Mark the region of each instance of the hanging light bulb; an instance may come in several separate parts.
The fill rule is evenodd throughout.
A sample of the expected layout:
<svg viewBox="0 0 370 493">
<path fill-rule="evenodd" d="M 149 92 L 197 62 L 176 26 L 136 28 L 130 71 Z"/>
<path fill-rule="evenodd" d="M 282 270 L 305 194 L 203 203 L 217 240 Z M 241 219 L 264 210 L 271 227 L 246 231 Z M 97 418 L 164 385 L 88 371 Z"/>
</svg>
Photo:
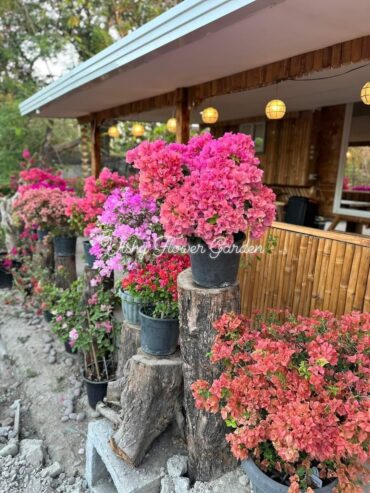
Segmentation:
<svg viewBox="0 0 370 493">
<path fill-rule="evenodd" d="M 283 118 L 286 112 L 286 106 L 284 102 L 282 100 L 278 99 L 273 99 L 267 103 L 265 110 L 265 113 L 268 119 L 279 119 Z"/>
<path fill-rule="evenodd" d="M 167 130 L 171 133 L 176 133 L 176 127 L 177 123 L 176 118 L 171 118 L 167 120 L 166 126 Z"/>
<path fill-rule="evenodd" d="M 370 82 L 367 82 L 362 88 L 360 94 L 362 102 L 367 105 L 370 105 Z"/>
<path fill-rule="evenodd" d="M 209 124 L 213 124 L 217 122 L 219 117 L 219 114 L 217 109 L 213 107 L 209 107 L 204 109 L 201 113 L 202 118 L 203 122 Z"/>
<path fill-rule="evenodd" d="M 109 127 L 107 132 L 109 137 L 112 138 L 118 138 L 120 135 L 121 134 L 119 128 L 116 126 L 113 126 Z"/>
<path fill-rule="evenodd" d="M 142 137 L 145 132 L 144 126 L 141 124 L 137 123 L 132 126 L 131 131 L 132 135 L 136 137 Z"/>
</svg>

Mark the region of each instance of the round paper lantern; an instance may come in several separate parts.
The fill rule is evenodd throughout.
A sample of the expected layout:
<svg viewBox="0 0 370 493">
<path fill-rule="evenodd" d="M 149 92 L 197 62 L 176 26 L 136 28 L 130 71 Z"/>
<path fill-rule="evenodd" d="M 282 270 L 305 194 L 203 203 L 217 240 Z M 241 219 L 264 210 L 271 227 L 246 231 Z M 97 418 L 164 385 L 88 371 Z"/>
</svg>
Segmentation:
<svg viewBox="0 0 370 493">
<path fill-rule="evenodd" d="M 361 92 L 361 94 L 360 94 L 362 102 L 367 105 L 370 105 L 370 82 L 368 82 L 362 87 Z"/>
<path fill-rule="evenodd" d="M 286 112 L 286 107 L 285 103 L 281 100 L 277 99 L 275 99 L 268 102 L 265 109 L 265 112 L 268 119 L 279 119 L 283 118 Z"/>
<path fill-rule="evenodd" d="M 132 127 L 131 132 L 133 136 L 137 137 L 141 137 L 145 132 L 144 126 L 141 124 L 134 124 Z"/>
<path fill-rule="evenodd" d="M 209 107 L 204 109 L 201 113 L 203 122 L 207 124 L 212 124 L 216 123 L 219 117 L 219 114 L 216 108 L 212 107 Z"/>
<path fill-rule="evenodd" d="M 120 131 L 117 126 L 112 126 L 108 128 L 108 132 L 107 132 L 110 138 L 118 138 L 120 135 Z"/>
<path fill-rule="evenodd" d="M 171 133 L 176 133 L 176 124 L 177 126 L 176 118 L 171 118 L 167 120 L 166 126 L 167 130 Z"/>
</svg>

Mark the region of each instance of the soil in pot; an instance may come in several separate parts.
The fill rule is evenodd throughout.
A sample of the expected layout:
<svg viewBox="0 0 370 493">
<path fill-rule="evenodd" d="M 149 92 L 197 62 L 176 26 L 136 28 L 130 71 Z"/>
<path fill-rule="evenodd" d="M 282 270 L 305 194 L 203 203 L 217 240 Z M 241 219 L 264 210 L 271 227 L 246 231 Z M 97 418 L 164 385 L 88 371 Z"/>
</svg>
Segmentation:
<svg viewBox="0 0 370 493">
<path fill-rule="evenodd" d="M 96 257 L 90 253 L 91 244 L 90 241 L 86 240 L 83 241 L 84 256 L 85 260 L 85 264 L 90 268 L 92 268 L 94 263 L 96 259 Z"/>
<path fill-rule="evenodd" d="M 107 361 L 105 365 L 103 361 L 99 361 L 99 366 L 101 381 L 97 380 L 95 370 L 93 364 L 88 365 L 87 369 L 84 373 L 84 380 L 87 393 L 88 399 L 89 404 L 92 409 L 95 409 L 98 402 L 103 401 L 104 397 L 106 397 L 107 392 L 108 382 L 114 379 L 114 375 L 113 364 L 111 361 Z"/>
<path fill-rule="evenodd" d="M 219 288 L 231 286 L 236 283 L 239 268 L 241 253 L 241 248 L 246 238 L 244 233 L 239 233 L 235 236 L 235 241 L 232 246 L 219 249 L 211 249 L 201 240 L 196 238 L 189 241 L 190 248 L 189 250 L 193 280 L 197 285 L 207 288 Z"/>
<path fill-rule="evenodd" d="M 253 460 L 250 458 L 247 460 L 242 461 L 241 466 L 244 471 L 247 475 L 250 480 L 253 487 L 253 491 L 256 493 L 288 493 L 289 486 L 283 484 L 273 479 L 263 472 L 258 467 Z M 333 490 L 337 483 L 337 479 L 324 486 L 320 488 L 314 489 L 315 493 L 332 493 Z"/>
<path fill-rule="evenodd" d="M 75 255 L 76 245 L 76 237 L 71 237 L 57 236 L 53 238 L 55 253 L 58 256 L 73 256 Z"/>
<path fill-rule="evenodd" d="M 143 351 L 149 354 L 157 356 L 167 356 L 175 353 L 177 348 L 179 335 L 179 319 L 165 319 L 155 318 L 151 316 L 153 310 L 152 307 L 144 307 L 140 309 L 141 329 L 140 333 L 141 341 L 141 347 Z"/>
</svg>

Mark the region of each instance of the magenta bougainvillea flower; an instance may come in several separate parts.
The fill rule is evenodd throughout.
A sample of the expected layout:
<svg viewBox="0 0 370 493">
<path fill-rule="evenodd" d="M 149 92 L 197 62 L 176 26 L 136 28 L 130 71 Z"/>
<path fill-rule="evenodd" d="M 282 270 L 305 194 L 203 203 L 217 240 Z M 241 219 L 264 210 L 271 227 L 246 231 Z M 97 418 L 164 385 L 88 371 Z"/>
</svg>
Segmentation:
<svg viewBox="0 0 370 493">
<path fill-rule="evenodd" d="M 255 155 L 253 141 L 249 135 L 227 133 L 219 139 L 213 139 L 210 134 L 206 133 L 191 139 L 187 145 L 175 144 L 167 145 L 164 141 L 144 142 L 126 154 L 126 159 L 139 169 L 139 190 L 143 197 L 158 201 L 161 205 L 160 210 L 160 219 L 165 231 L 166 236 L 172 238 L 175 244 L 184 245 L 189 238 L 199 238 L 212 247 L 232 244 L 236 233 L 249 231 L 252 238 L 260 238 L 275 217 L 274 194 L 272 190 L 262 184 L 263 171 L 258 166 L 259 162 Z"/>
</svg>

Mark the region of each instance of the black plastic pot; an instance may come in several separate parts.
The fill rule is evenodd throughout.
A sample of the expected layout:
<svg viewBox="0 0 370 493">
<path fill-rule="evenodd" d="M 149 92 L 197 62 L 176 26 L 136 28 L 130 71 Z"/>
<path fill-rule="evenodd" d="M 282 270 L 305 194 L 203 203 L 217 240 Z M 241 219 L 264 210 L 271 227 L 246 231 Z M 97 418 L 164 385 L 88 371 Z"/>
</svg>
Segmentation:
<svg viewBox="0 0 370 493">
<path fill-rule="evenodd" d="M 287 493 L 289 488 L 289 487 L 282 484 L 272 479 L 259 469 L 252 459 L 250 458 L 241 462 L 241 466 L 247 475 L 250 480 L 253 487 L 253 491 L 256 493 Z M 337 480 L 335 480 L 328 485 L 321 488 L 314 489 L 315 493 L 332 493 L 333 489 L 337 484 Z"/>
<path fill-rule="evenodd" d="M 90 253 L 91 244 L 90 241 L 86 240 L 83 241 L 84 255 L 85 259 L 85 263 L 88 267 L 92 268 L 94 263 L 96 259 L 96 257 Z"/>
<path fill-rule="evenodd" d="M 235 234 L 235 242 L 232 246 L 221 249 L 210 249 L 200 238 L 190 242 L 190 255 L 192 275 L 195 283 L 202 287 L 209 288 L 220 288 L 232 285 L 236 282 L 237 278 L 241 254 L 240 250 L 245 239 L 244 233 Z"/>
<path fill-rule="evenodd" d="M 147 308 L 142 308 L 140 311 L 141 327 L 140 335 L 141 339 L 141 347 L 143 351 L 149 354 L 157 356 L 166 356 L 174 353 L 177 348 L 179 333 L 179 319 L 164 319 L 154 318 L 146 314 Z"/>
<path fill-rule="evenodd" d="M 73 351 L 72 350 L 72 346 L 70 345 L 70 341 L 68 340 L 64 342 L 65 351 L 69 354 L 77 354 L 77 350 Z"/>
<path fill-rule="evenodd" d="M 0 268 L 0 289 L 11 289 L 13 285 L 13 277 L 12 273 L 7 270 Z"/>
<path fill-rule="evenodd" d="M 55 254 L 58 256 L 73 256 L 75 255 L 76 245 L 76 237 L 71 237 L 57 236 L 53 238 Z"/>
<path fill-rule="evenodd" d="M 47 236 L 49 232 L 46 230 L 37 230 L 37 236 L 39 241 L 43 241 L 46 236 Z"/>
<path fill-rule="evenodd" d="M 47 322 L 51 322 L 53 317 L 51 312 L 47 310 L 44 310 L 43 313 L 44 320 Z"/>
<path fill-rule="evenodd" d="M 89 380 L 84 377 L 84 380 L 87 393 L 88 399 L 89 404 L 92 409 L 96 409 L 96 405 L 99 401 L 103 401 L 104 397 L 106 397 L 107 391 L 108 381 L 100 382 L 96 382 Z"/>
</svg>

